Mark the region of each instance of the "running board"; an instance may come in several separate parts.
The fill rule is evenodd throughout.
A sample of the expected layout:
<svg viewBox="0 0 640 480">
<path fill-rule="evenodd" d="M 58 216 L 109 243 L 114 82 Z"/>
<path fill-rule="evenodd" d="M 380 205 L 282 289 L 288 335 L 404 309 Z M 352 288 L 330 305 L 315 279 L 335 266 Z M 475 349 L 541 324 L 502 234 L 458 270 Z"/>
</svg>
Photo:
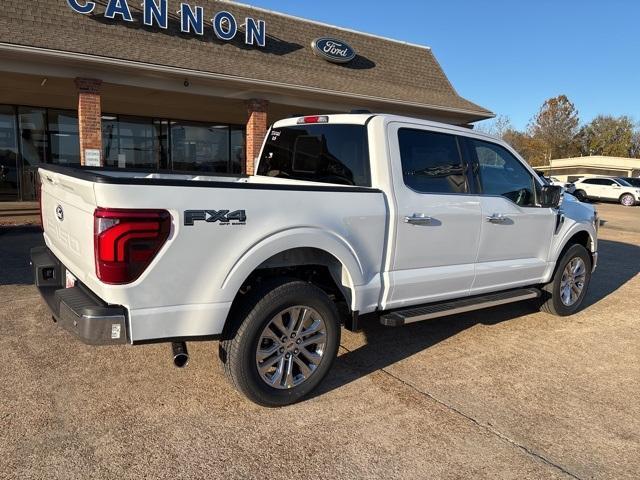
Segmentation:
<svg viewBox="0 0 640 480">
<path fill-rule="evenodd" d="M 380 320 L 381 324 L 387 326 L 400 326 L 411 323 L 456 314 L 477 310 L 520 301 L 540 297 L 541 291 L 535 288 L 525 288 L 478 296 L 470 297 L 452 301 L 447 301 L 429 304 L 424 306 L 412 307 L 406 309 L 398 310 L 381 315 Z"/>
</svg>

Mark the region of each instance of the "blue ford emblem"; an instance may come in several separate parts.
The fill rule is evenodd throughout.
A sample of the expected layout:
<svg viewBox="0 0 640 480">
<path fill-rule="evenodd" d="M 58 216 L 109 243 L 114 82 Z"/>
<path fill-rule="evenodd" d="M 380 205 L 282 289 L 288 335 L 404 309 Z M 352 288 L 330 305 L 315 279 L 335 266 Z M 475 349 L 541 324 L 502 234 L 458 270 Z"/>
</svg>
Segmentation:
<svg viewBox="0 0 640 480">
<path fill-rule="evenodd" d="M 312 45 L 314 53 L 328 61 L 335 63 L 346 63 L 354 59 L 356 55 L 356 53 L 354 49 L 344 41 L 338 39 L 326 37 L 314 39 Z"/>
<path fill-rule="evenodd" d="M 57 218 L 61 221 L 63 221 L 64 217 L 64 213 L 63 209 L 61 205 L 58 205 L 56 208 L 56 214 Z"/>
</svg>

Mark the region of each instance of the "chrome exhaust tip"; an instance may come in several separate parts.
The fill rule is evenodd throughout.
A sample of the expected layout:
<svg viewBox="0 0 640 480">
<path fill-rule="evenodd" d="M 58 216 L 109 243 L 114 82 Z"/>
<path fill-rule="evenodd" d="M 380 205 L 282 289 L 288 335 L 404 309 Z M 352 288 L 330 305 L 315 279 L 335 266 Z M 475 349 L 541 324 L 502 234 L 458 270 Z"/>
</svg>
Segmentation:
<svg viewBox="0 0 640 480">
<path fill-rule="evenodd" d="M 189 356 L 186 344 L 185 342 L 172 342 L 172 353 L 174 366 L 178 368 L 183 368 L 187 366 L 189 361 Z"/>
</svg>

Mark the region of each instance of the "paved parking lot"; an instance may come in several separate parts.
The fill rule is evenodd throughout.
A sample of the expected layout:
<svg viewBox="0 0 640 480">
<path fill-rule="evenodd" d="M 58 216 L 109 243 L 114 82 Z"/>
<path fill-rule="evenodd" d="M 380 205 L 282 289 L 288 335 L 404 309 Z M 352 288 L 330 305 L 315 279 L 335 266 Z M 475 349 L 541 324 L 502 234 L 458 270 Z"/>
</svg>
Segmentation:
<svg viewBox="0 0 640 480">
<path fill-rule="evenodd" d="M 0 233 L 0 478 L 293 478 L 581 478 L 640 478 L 640 231 L 624 231 L 624 225 L 634 225 L 640 210 L 608 205 L 600 209 L 602 218 L 617 217 L 601 230 L 600 264 L 588 295 L 588 308 L 565 320 L 537 312 L 531 304 L 512 305 L 395 329 L 371 325 L 361 334 L 343 333 L 341 356 L 318 394 L 300 404 L 278 410 L 264 409 L 247 402 L 228 385 L 216 360 L 216 342 L 191 344 L 192 364 L 182 371 L 171 368 L 168 345 L 96 348 L 82 345 L 55 326 L 32 285 L 26 257 L 29 248 L 40 241 L 37 232 L 5 230 Z"/>
</svg>

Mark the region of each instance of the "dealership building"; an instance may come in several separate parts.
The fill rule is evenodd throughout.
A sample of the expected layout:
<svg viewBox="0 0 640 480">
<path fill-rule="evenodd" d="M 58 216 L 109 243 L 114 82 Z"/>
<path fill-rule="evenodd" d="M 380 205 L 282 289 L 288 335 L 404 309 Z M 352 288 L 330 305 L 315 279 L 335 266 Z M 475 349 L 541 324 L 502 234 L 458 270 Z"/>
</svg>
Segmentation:
<svg viewBox="0 0 640 480">
<path fill-rule="evenodd" d="M 430 49 L 227 1 L 195 0 L 3 0 L 0 16 L 0 200 L 33 200 L 37 193 L 37 166 L 44 163 L 194 172 L 251 173 L 269 123 L 294 115 L 362 110 L 407 115 L 464 126 L 493 116 L 491 112 L 458 95 Z"/>
<path fill-rule="evenodd" d="M 583 177 L 597 177 L 601 176 L 610 177 L 640 177 L 640 159 L 635 158 L 604 156 L 597 155 L 595 156 L 588 156 L 558 159 L 551 160 L 549 165 L 542 167 L 537 167 L 548 176 L 552 176 L 562 181 L 571 182 Z"/>
</svg>

